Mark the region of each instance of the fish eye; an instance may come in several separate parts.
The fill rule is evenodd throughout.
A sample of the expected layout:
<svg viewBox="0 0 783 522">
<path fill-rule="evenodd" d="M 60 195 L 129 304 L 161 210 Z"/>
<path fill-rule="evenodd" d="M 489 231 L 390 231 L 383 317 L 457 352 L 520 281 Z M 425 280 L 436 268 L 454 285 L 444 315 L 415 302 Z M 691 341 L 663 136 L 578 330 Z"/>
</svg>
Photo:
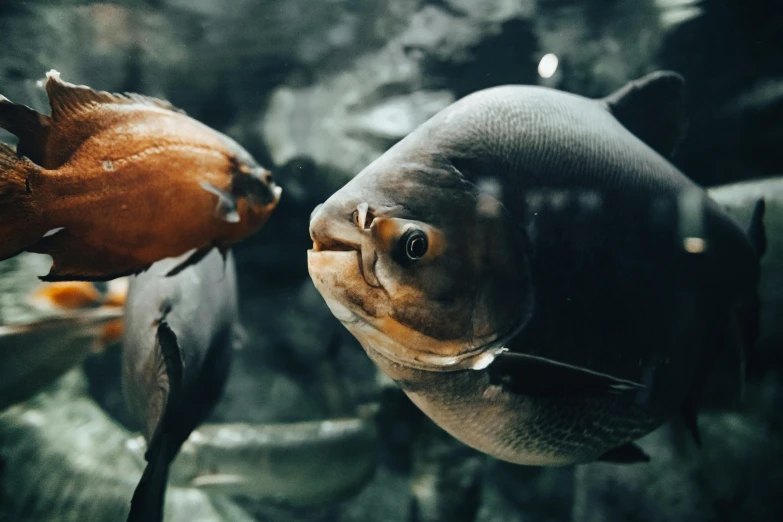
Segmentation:
<svg viewBox="0 0 783 522">
<path fill-rule="evenodd" d="M 400 239 L 398 245 L 398 250 L 397 261 L 404 266 L 408 266 L 425 256 L 428 250 L 429 244 L 427 236 L 422 230 L 414 228 L 405 232 Z"/>
</svg>

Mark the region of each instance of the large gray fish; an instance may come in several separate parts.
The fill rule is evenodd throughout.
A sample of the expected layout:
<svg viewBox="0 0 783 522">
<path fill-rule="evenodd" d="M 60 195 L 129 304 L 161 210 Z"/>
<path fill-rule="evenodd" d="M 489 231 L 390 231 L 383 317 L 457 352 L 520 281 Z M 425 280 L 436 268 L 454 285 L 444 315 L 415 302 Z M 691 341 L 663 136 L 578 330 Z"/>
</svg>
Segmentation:
<svg viewBox="0 0 783 522">
<path fill-rule="evenodd" d="M 236 281 L 233 259 L 230 255 L 224 260 L 218 252 L 213 251 L 199 262 L 170 277 L 165 277 L 184 257 L 167 259 L 154 264 L 149 270 L 131 279 L 126 303 L 125 328 L 123 342 L 123 387 L 127 403 L 134 416 L 141 421 L 147 445 L 146 457 L 148 464 L 131 501 L 130 521 L 159 522 L 163 517 L 164 498 L 170 464 L 191 432 L 206 418 L 222 395 L 227 377 L 233 349 L 242 336 L 238 320 Z"/>
<path fill-rule="evenodd" d="M 759 259 L 764 250 L 763 201 L 757 202 L 748 233 L 701 189 L 665 159 L 676 148 L 685 130 L 684 81 L 675 73 L 659 72 L 635 81 L 600 101 L 537 86 L 502 86 L 474 93 L 449 106 L 386 152 L 313 212 L 309 229 L 314 245 L 307 255 L 311 277 L 332 311 L 361 343 L 371 358 L 434 421 L 462 442 L 502 460 L 528 465 L 562 465 L 599 460 L 626 462 L 648 460 L 633 441 L 681 411 L 698 441 L 696 413 L 703 384 L 718 352 L 750 348 L 757 334 Z"/>
</svg>

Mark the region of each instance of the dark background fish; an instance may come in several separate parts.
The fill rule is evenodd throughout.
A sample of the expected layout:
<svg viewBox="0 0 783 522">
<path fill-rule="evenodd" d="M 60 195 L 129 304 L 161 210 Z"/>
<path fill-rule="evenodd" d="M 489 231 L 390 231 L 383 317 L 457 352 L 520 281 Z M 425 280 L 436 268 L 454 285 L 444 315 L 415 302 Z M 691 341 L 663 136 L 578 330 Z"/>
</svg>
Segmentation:
<svg viewBox="0 0 783 522">
<path fill-rule="evenodd" d="M 232 255 L 224 259 L 216 250 L 176 275 L 167 277 L 167 273 L 184 259 L 171 259 L 158 262 L 147 271 L 131 279 L 126 306 L 123 342 L 123 387 L 130 411 L 140 422 L 148 446 L 145 456 L 148 463 L 131 502 L 129 521 L 163 521 L 164 497 L 170 464 L 191 432 L 209 415 L 223 392 L 234 350 L 240 346 L 242 332 L 238 320 L 236 278 Z"/>
</svg>

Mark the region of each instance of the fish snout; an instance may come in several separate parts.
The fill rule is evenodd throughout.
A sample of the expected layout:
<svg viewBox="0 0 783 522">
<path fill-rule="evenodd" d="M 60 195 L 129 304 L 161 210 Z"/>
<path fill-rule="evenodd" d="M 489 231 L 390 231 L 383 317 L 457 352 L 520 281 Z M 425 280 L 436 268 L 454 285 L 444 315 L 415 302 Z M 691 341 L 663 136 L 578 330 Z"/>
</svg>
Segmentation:
<svg viewBox="0 0 783 522">
<path fill-rule="evenodd" d="M 355 232 L 351 223 L 345 219 L 341 219 L 341 213 L 337 212 L 327 204 L 321 204 L 311 213 L 310 230 L 310 236 L 313 241 L 313 252 L 360 250 L 360 239 Z"/>
<path fill-rule="evenodd" d="M 371 287 L 380 287 L 381 285 L 375 273 L 375 265 L 377 261 L 377 253 L 373 241 L 370 224 L 375 219 L 367 203 L 362 202 L 357 205 L 336 205 L 328 201 L 314 209 L 311 215 L 310 228 L 310 235 L 313 242 L 311 253 L 328 252 L 334 253 L 350 251 L 358 253 L 359 269 L 364 280 Z"/>
<path fill-rule="evenodd" d="M 366 245 L 370 231 L 369 223 L 374 219 L 367 203 L 351 204 L 344 204 L 338 201 L 329 200 L 315 207 L 310 216 L 310 236 L 314 243 L 313 251 L 319 251 L 330 250 L 334 251 L 353 250 L 362 251 Z"/>
<path fill-rule="evenodd" d="M 324 204 L 322 203 L 318 205 L 312 210 L 312 211 L 310 215 L 310 222 L 311 224 L 313 220 L 318 213 L 321 208 L 322 208 Z"/>
</svg>

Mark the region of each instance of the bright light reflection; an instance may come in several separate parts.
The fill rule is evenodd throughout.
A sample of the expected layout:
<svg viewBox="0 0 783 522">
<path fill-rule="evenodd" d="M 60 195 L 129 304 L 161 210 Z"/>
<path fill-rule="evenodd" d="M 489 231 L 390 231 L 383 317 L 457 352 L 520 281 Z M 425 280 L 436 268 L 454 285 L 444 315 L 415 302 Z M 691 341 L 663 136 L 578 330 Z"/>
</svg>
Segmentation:
<svg viewBox="0 0 783 522">
<path fill-rule="evenodd" d="M 683 244 L 686 251 L 693 254 L 702 253 L 706 250 L 706 242 L 703 238 L 695 237 L 688 237 L 683 240 Z"/>
<path fill-rule="evenodd" d="M 559 61 L 556 55 L 550 53 L 543 56 L 540 61 L 538 67 L 538 71 L 539 75 L 543 78 L 551 78 L 555 73 L 558 67 Z"/>
</svg>

